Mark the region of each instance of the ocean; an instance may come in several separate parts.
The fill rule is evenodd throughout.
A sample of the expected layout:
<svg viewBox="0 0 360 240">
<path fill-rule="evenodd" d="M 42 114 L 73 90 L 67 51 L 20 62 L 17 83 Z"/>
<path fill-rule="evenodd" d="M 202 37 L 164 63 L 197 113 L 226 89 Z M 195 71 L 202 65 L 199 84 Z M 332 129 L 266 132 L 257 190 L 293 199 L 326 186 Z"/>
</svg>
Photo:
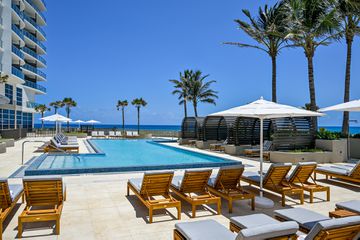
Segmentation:
<svg viewBox="0 0 360 240">
<path fill-rule="evenodd" d="M 141 125 L 140 128 L 142 130 L 152 130 L 171 131 L 180 131 L 182 126 L 178 125 Z M 117 124 L 97 124 L 95 125 L 97 128 L 110 129 L 115 129 L 113 128 L 121 129 L 122 127 L 121 125 Z M 324 128 L 330 131 L 335 132 L 341 132 L 341 126 L 320 126 L 320 128 Z M 355 134 L 360 133 L 360 127 L 350 127 L 350 130 L 351 134 Z M 131 130 L 137 129 L 137 125 L 126 125 L 125 128 Z M 45 128 L 53 128 L 55 124 L 44 124 Z M 41 124 L 37 123 L 35 123 L 35 128 L 41 128 Z M 78 125 L 76 124 L 70 124 L 71 127 L 78 127 Z M 67 126 L 63 123 L 63 127 Z"/>
</svg>

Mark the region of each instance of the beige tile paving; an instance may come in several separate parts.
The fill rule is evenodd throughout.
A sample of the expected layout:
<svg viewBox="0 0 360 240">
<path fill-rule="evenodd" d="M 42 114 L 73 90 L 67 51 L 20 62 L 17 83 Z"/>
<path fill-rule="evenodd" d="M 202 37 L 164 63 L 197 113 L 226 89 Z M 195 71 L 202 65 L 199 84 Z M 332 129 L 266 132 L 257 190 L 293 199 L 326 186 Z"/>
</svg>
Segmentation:
<svg viewBox="0 0 360 240">
<path fill-rule="evenodd" d="M 131 239 L 148 239 L 153 240 L 172 239 L 172 231 L 175 223 L 179 222 L 176 218 L 176 209 L 162 210 L 155 212 L 153 224 L 148 224 L 148 211 L 134 195 L 126 196 L 126 183 L 128 178 L 135 177 L 141 177 L 141 173 L 127 173 L 125 174 L 114 174 L 69 176 L 63 177 L 67 187 L 67 199 L 65 203 L 61 223 L 61 234 L 57 236 L 53 235 L 52 223 L 32 224 L 25 225 L 24 239 L 39 239 L 43 240 L 52 239 Z M 307 197 L 305 205 L 301 206 L 327 215 L 328 211 L 333 210 L 336 202 L 354 199 L 360 199 L 360 188 L 348 185 L 340 184 L 336 182 L 320 181 L 322 184 L 331 186 L 331 202 L 324 202 L 325 194 L 318 193 L 314 204 L 309 204 Z M 243 215 L 254 213 L 246 202 L 238 202 L 234 204 L 234 213 L 230 216 L 227 212 L 227 204 L 223 201 L 223 215 L 214 215 L 214 211 L 199 208 L 196 219 L 190 219 L 191 207 L 183 201 L 182 214 L 182 221 L 195 221 L 203 219 L 214 219 L 227 227 L 231 216 Z M 16 142 L 16 147 L 4 155 L 0 155 L 0 175 L 6 177 L 18 168 L 21 157 L 20 142 Z M 25 206 L 20 204 L 7 224 L 2 239 L 15 239 L 17 228 L 17 217 Z M 258 161 L 229 157 L 233 159 L 240 160 L 249 166 L 249 170 L 258 170 Z M 31 153 L 38 145 L 30 142 L 25 154 L 28 160 L 37 153 Z M 276 204 L 275 209 L 280 209 L 280 197 L 266 192 L 265 196 L 272 198 Z M 288 199 L 286 207 L 299 207 L 296 200 Z M 264 212 L 272 216 L 273 209 L 265 210 L 257 209 L 256 212 Z M 20 179 L 12 179 L 11 182 L 20 182 Z M 176 174 L 182 174 L 183 170 L 177 170 Z M 215 206 L 208 206 L 213 210 Z M 81 151 L 87 151 L 83 147 Z M 251 189 L 256 192 L 256 188 Z"/>
</svg>

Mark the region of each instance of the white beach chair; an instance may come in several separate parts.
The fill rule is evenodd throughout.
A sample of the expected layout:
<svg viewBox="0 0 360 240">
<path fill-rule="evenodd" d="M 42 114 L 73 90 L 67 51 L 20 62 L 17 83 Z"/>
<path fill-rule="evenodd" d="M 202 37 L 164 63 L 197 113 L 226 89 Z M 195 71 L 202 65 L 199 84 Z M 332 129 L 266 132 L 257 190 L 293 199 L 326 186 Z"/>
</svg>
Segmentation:
<svg viewBox="0 0 360 240">
<path fill-rule="evenodd" d="M 106 136 L 104 132 L 105 131 L 98 131 L 98 137 L 103 138 L 107 137 Z"/>
<path fill-rule="evenodd" d="M 92 137 L 98 137 L 99 136 L 97 131 L 92 131 L 91 134 Z"/>
<path fill-rule="evenodd" d="M 131 131 L 126 131 L 126 136 L 129 137 L 133 137 L 133 132 Z"/>
<path fill-rule="evenodd" d="M 108 134 L 109 138 L 115 138 L 116 136 L 115 132 L 113 131 L 109 131 L 109 136 Z"/>
<path fill-rule="evenodd" d="M 137 131 L 133 131 L 132 134 L 133 137 L 139 137 L 139 135 Z"/>
<path fill-rule="evenodd" d="M 122 132 L 120 131 L 116 131 L 115 133 L 115 137 L 122 137 Z"/>
</svg>

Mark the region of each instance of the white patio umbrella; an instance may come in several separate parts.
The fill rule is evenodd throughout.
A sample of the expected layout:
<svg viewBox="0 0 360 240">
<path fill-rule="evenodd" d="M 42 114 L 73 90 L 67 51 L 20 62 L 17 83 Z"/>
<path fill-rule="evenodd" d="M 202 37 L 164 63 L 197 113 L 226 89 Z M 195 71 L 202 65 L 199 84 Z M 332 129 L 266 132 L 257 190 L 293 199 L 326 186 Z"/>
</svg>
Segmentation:
<svg viewBox="0 0 360 240">
<path fill-rule="evenodd" d="M 99 122 L 101 121 L 93 120 L 88 120 L 90 121 L 86 121 L 86 123 L 95 124 L 101 123 Z"/>
<path fill-rule="evenodd" d="M 86 122 L 81 120 L 77 120 L 72 122 L 77 123 L 78 123 L 80 129 L 80 124 L 83 123 L 84 123 Z"/>
<path fill-rule="evenodd" d="M 260 119 L 260 198 L 256 198 L 257 205 L 266 208 L 272 208 L 274 204 L 271 200 L 263 197 L 263 133 L 263 123 L 264 119 L 269 119 L 289 117 L 314 117 L 323 116 L 324 114 L 316 112 L 306 110 L 286 105 L 279 104 L 264 100 L 262 97 L 258 100 L 245 105 L 233 108 L 223 111 L 212 114 L 209 116 L 219 116 L 244 117 L 255 118 Z"/>
<path fill-rule="evenodd" d="M 56 114 L 52 115 L 45 117 L 39 119 L 45 121 L 55 122 L 56 126 L 56 132 L 57 134 L 59 130 L 58 127 L 58 123 L 60 123 L 60 130 L 61 128 L 61 122 L 66 122 L 71 121 L 71 119 L 66 117 L 59 114 Z"/>
</svg>

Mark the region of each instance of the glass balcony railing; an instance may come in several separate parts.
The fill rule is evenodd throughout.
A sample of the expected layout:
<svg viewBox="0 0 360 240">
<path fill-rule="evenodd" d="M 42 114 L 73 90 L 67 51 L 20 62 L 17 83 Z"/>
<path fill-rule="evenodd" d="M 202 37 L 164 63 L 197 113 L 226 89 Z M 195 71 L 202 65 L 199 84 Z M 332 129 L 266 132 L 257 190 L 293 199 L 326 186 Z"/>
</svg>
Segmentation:
<svg viewBox="0 0 360 240">
<path fill-rule="evenodd" d="M 26 53 L 30 55 L 35 58 L 41 62 L 46 65 L 46 60 L 42 57 L 39 55 L 34 51 L 27 47 L 23 47 L 22 51 L 23 50 Z"/>
<path fill-rule="evenodd" d="M 34 89 L 36 89 L 42 92 L 46 93 L 46 88 L 36 83 L 26 80 L 25 81 L 24 85 Z"/>
<path fill-rule="evenodd" d="M 23 30 L 20 29 L 20 28 L 13 24 L 12 26 L 12 30 L 23 40 L 24 38 L 24 34 Z"/>
<path fill-rule="evenodd" d="M 26 103 L 26 107 L 29 108 L 36 108 L 39 104 L 40 103 L 30 102 L 32 101 L 27 101 Z"/>
<path fill-rule="evenodd" d="M 20 49 L 13 45 L 12 46 L 12 52 L 19 57 L 19 58 L 24 59 L 24 55 L 21 51 Z"/>
<path fill-rule="evenodd" d="M 19 7 L 15 4 L 12 4 L 12 8 L 17 14 L 21 19 L 24 19 L 24 13 L 22 12 L 21 11 Z"/>
<path fill-rule="evenodd" d="M 44 37 L 46 37 L 46 34 L 44 30 L 30 17 L 25 14 L 24 15 L 24 19 L 26 20 L 31 24 L 40 32 L 41 32 Z"/>
<path fill-rule="evenodd" d="M 44 15 L 39 9 L 36 5 L 37 4 L 34 4 L 32 0 L 26 0 L 26 2 L 28 2 L 35 10 L 43 19 L 46 23 L 46 19 Z"/>
<path fill-rule="evenodd" d="M 32 66 L 28 64 L 26 64 L 22 66 L 22 68 L 26 69 L 46 79 L 46 74 L 39 70 L 35 67 Z"/>
<path fill-rule="evenodd" d="M 46 48 L 42 42 L 40 41 L 34 36 L 28 32 L 26 31 L 24 31 L 24 35 L 30 39 L 38 45 L 45 51 L 46 51 Z"/>
<path fill-rule="evenodd" d="M 22 79 L 24 79 L 24 75 L 22 71 L 19 69 L 13 66 L 12 69 L 12 74 Z"/>
</svg>

